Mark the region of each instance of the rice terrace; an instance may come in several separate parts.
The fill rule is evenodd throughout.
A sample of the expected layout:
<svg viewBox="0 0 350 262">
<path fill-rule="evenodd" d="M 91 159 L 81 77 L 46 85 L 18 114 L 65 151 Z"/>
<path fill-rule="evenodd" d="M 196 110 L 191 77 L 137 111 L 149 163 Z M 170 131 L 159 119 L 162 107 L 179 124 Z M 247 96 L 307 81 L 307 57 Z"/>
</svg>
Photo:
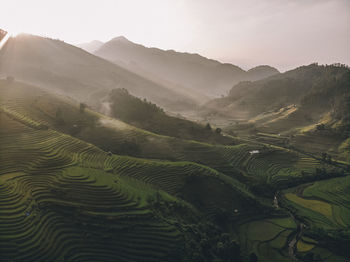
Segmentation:
<svg viewBox="0 0 350 262">
<path fill-rule="evenodd" d="M 137 261 L 212 262 L 350 262 L 350 59 L 348 49 L 350 42 L 350 4 L 343 0 L 299 1 L 217 1 L 129 1 L 54 1 L 50 4 L 41 0 L 32 2 L 6 0 L 1 4 L 0 45 L 0 262 L 132 262 Z"/>
</svg>

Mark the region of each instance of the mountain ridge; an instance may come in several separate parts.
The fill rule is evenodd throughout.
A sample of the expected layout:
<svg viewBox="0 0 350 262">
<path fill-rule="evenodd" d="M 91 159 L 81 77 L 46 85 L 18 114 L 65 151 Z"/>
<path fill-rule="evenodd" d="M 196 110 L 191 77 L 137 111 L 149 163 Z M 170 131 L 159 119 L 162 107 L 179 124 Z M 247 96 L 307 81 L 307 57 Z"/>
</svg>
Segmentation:
<svg viewBox="0 0 350 262">
<path fill-rule="evenodd" d="M 179 85 L 190 91 L 201 92 L 207 96 L 212 98 L 224 94 L 235 84 L 244 80 L 256 80 L 279 73 L 276 68 L 260 66 L 260 71 L 256 70 L 246 71 L 238 66 L 228 63 L 222 63 L 216 60 L 207 58 L 199 54 L 194 53 L 180 52 L 172 50 L 164 50 L 153 47 L 148 47 L 135 43 L 121 36 L 112 39 L 100 47 L 94 54 L 137 73 L 142 74 L 145 78 L 153 79 L 154 75 L 163 80 L 168 82 L 173 86 Z M 259 71 L 257 75 L 256 71 Z"/>
<path fill-rule="evenodd" d="M 47 88 L 52 88 L 59 92 L 72 96 L 81 101 L 87 102 L 91 102 L 92 105 L 99 106 L 96 102 L 102 99 L 112 89 L 118 87 L 128 89 L 132 94 L 160 104 L 166 108 L 174 108 L 179 101 L 183 101 L 181 106 L 195 104 L 191 99 L 181 93 L 163 86 L 128 70 L 62 41 L 30 35 L 23 34 L 13 38 L 10 38 L 0 51 L 0 72 L 3 77 L 12 76 L 17 79 Z"/>
</svg>

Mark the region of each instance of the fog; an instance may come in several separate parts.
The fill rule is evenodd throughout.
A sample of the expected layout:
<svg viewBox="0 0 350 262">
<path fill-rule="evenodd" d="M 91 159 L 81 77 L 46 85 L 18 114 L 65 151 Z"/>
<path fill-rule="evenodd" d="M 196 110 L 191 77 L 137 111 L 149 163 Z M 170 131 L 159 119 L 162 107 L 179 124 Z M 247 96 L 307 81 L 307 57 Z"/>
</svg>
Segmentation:
<svg viewBox="0 0 350 262">
<path fill-rule="evenodd" d="M 248 1 L 238 0 L 234 1 L 228 0 L 215 1 L 205 0 L 182 0 L 178 1 L 162 0 L 139 1 L 135 0 L 128 1 L 116 0 L 82 1 L 84 0 L 70 1 L 66 0 L 52 1 L 37 0 L 31 1 L 17 0 L 3 0 L 0 7 L 6 11 L 1 14 L 0 26 L 14 34 L 24 32 L 53 37 L 75 44 L 96 40 L 106 41 L 118 35 L 124 35 L 132 41 L 149 46 L 154 46 L 165 49 L 174 49 L 180 51 L 196 52 L 208 57 L 235 64 L 247 69 L 260 64 L 268 64 L 276 67 L 282 71 L 313 62 L 326 63 L 340 62 L 350 64 L 350 53 L 347 49 L 350 45 L 350 0 L 307 0 L 303 1 L 253 0 Z"/>
</svg>

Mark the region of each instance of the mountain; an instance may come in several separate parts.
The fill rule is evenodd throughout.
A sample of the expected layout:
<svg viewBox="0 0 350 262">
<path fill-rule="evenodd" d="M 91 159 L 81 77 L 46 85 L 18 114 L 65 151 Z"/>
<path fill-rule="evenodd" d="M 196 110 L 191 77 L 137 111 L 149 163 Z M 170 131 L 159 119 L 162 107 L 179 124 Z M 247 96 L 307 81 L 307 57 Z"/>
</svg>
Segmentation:
<svg viewBox="0 0 350 262">
<path fill-rule="evenodd" d="M 224 131 L 249 137 L 258 141 L 296 149 L 303 152 L 307 152 L 323 159 L 327 156 L 342 161 L 350 161 L 349 147 L 350 125 L 350 70 L 348 66 L 339 64 L 329 65 L 322 65 L 312 64 L 307 66 L 303 66 L 279 75 L 253 82 L 242 82 L 231 89 L 228 96 L 210 101 L 202 107 L 202 112 L 207 121 L 215 123 L 222 122 L 227 126 Z"/>
<path fill-rule="evenodd" d="M 47 88 L 51 88 L 67 95 L 72 96 L 81 101 L 85 101 L 92 105 L 98 106 L 100 101 L 108 94 L 111 89 L 118 88 L 125 88 L 132 94 L 139 97 L 145 98 L 166 108 L 174 110 L 189 107 L 193 107 L 194 101 L 183 94 L 174 90 L 171 90 L 123 68 L 91 54 L 81 49 L 63 42 L 63 41 L 50 39 L 31 35 L 20 35 L 14 38 L 10 38 L 0 51 L 0 76 L 12 76 L 19 80 L 38 85 Z"/>
<path fill-rule="evenodd" d="M 122 36 L 111 39 L 100 47 L 94 54 L 103 58 L 155 81 L 174 88 L 187 90 L 193 93 L 199 94 L 207 98 L 209 97 L 213 98 L 225 94 L 235 84 L 243 80 L 256 80 L 279 73 L 277 69 L 267 66 L 260 66 L 248 71 L 245 71 L 237 66 L 228 63 L 224 64 L 218 61 L 206 58 L 197 54 L 182 53 L 171 50 L 166 51 L 156 48 L 149 48 L 139 44 L 134 43 Z"/>
<path fill-rule="evenodd" d="M 81 48 L 86 51 L 90 53 L 93 53 L 99 49 L 104 43 L 101 41 L 97 40 L 93 40 L 93 41 L 86 43 L 78 44 L 77 47 Z"/>
<path fill-rule="evenodd" d="M 279 72 L 276 68 L 266 65 L 262 65 L 255 67 L 248 70 L 247 73 L 248 77 L 247 78 L 251 81 L 255 81 L 266 78 L 273 75 L 277 75 Z"/>
</svg>

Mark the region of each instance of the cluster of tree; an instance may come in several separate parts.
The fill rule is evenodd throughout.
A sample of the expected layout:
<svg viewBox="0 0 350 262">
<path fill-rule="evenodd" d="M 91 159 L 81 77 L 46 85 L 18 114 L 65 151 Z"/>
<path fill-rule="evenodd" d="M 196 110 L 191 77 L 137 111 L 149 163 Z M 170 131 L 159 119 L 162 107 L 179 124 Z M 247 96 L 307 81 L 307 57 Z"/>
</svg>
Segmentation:
<svg viewBox="0 0 350 262">
<path fill-rule="evenodd" d="M 179 228 L 184 235 L 185 245 L 183 250 L 176 250 L 176 253 L 170 255 L 172 259 L 180 254 L 184 257 L 179 257 L 179 261 L 204 262 L 209 262 L 213 261 L 222 262 L 239 262 L 243 261 L 241 254 L 240 247 L 236 241 L 231 238 L 230 234 L 226 233 L 218 226 L 212 222 L 202 217 L 202 215 L 180 201 L 176 202 L 168 202 L 163 198 L 161 193 L 157 192 L 154 197 L 147 199 L 152 209 L 157 214 L 157 216 Z"/>
<path fill-rule="evenodd" d="M 210 124 L 211 123 L 207 123 L 205 127 L 207 130 L 212 130 L 212 128 Z M 221 134 L 222 130 L 221 128 L 216 128 L 215 131 L 216 134 Z"/>
<path fill-rule="evenodd" d="M 115 89 L 111 91 L 110 96 L 110 100 L 112 108 L 112 112 L 114 116 L 124 121 L 141 122 L 146 120 L 157 116 L 161 116 L 165 114 L 163 109 L 152 103 L 147 101 L 146 99 L 142 100 L 129 94 L 128 90 L 123 88 L 118 88 L 120 89 Z"/>
<path fill-rule="evenodd" d="M 332 159 L 331 155 L 328 154 L 324 152 L 323 154 L 322 152 L 322 160 L 327 163 L 332 164 Z"/>
<path fill-rule="evenodd" d="M 83 129 L 90 128 L 94 128 L 97 123 L 97 117 L 91 114 L 86 114 L 85 112 L 87 105 L 81 102 L 77 111 L 76 108 L 66 107 L 57 107 L 54 118 L 54 122 L 57 128 L 66 133 L 72 135 L 76 135 L 80 133 Z"/>
<path fill-rule="evenodd" d="M 110 92 L 109 100 L 111 107 L 111 112 L 112 116 L 132 125 L 158 134 L 170 136 L 184 139 L 188 139 L 216 143 L 232 143 L 232 140 L 221 135 L 221 128 L 217 128 L 213 131 L 209 123 L 205 126 L 194 122 L 177 117 L 170 116 L 165 113 L 163 109 L 143 98 L 143 100 L 132 95 L 125 89 L 115 89 Z"/>
<path fill-rule="evenodd" d="M 330 109 L 334 119 L 342 121 L 342 127 L 345 127 L 350 130 L 350 88 L 349 90 L 350 82 L 350 72 L 349 68 L 343 65 L 330 65 L 326 66 L 319 66 L 313 69 L 315 75 L 311 90 L 305 94 L 301 101 L 302 106 L 310 108 L 311 107 L 316 107 L 322 109 Z M 321 124 L 322 125 L 317 126 L 317 130 L 324 130 L 325 126 Z"/>
<path fill-rule="evenodd" d="M 236 241 L 231 238 L 229 234 L 220 232 L 221 230 L 209 222 L 201 222 L 196 225 L 191 225 L 186 228 L 186 246 L 185 251 L 190 261 L 197 262 L 215 261 L 220 262 L 238 262 L 243 261 L 241 254 L 240 247 Z"/>
</svg>

